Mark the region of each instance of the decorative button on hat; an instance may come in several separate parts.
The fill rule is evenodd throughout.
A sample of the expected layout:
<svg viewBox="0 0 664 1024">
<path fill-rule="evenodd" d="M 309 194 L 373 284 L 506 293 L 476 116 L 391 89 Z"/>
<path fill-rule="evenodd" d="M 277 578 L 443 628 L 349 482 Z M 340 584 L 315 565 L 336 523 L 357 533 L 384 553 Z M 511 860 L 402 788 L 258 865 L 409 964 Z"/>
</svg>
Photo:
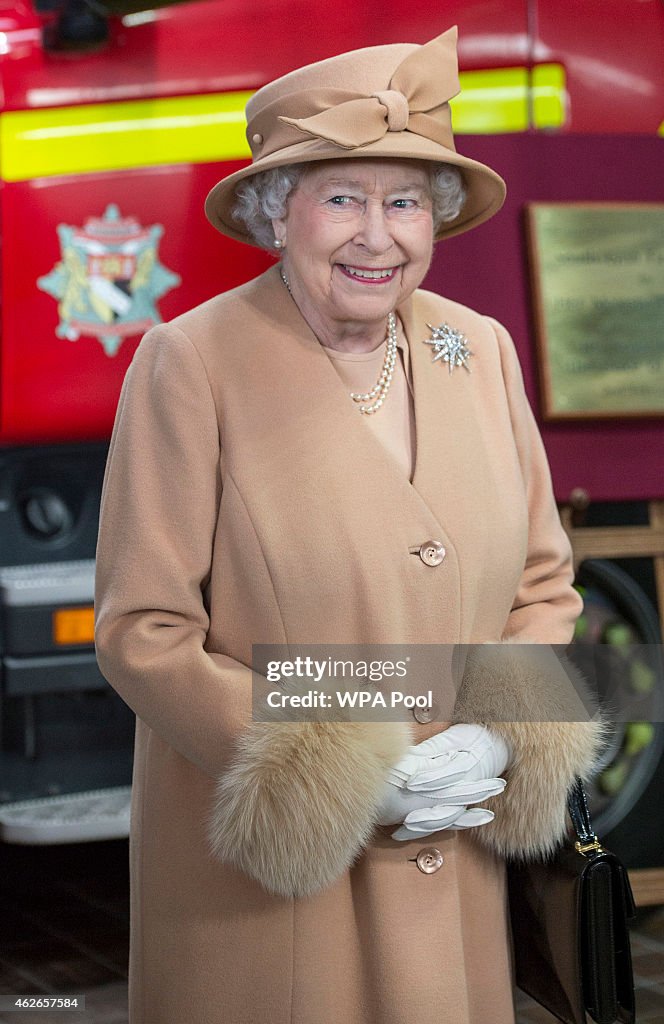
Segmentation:
<svg viewBox="0 0 664 1024">
<path fill-rule="evenodd" d="M 485 165 L 455 152 L 449 101 L 460 91 L 456 50 L 457 30 L 455 26 L 424 45 L 406 43 L 377 46 L 351 51 L 293 71 L 258 90 L 247 104 L 247 135 L 254 158 L 252 164 L 221 180 L 206 197 L 206 216 L 220 232 L 250 244 L 256 244 L 243 225 L 232 218 L 236 185 L 259 172 L 281 166 L 325 160 L 374 157 L 414 159 L 454 165 L 461 170 L 468 195 L 459 216 L 438 226 L 436 240 L 466 231 L 488 219 L 503 205 L 506 186 L 498 174 Z"/>
</svg>

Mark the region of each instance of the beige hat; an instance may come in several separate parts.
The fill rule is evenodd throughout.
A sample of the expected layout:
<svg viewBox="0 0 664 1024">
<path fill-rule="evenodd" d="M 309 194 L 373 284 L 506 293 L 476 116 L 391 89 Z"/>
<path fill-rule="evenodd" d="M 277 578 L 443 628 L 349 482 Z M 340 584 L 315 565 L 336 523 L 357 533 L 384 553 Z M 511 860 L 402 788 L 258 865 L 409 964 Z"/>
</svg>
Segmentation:
<svg viewBox="0 0 664 1024">
<path fill-rule="evenodd" d="M 426 44 L 391 44 L 351 51 L 293 71 L 258 90 L 247 103 L 247 135 L 253 158 L 252 164 L 221 180 L 209 193 L 205 206 L 206 216 L 220 232 L 247 243 L 256 244 L 244 227 L 232 217 L 236 185 L 261 171 L 285 165 L 324 160 L 373 157 L 418 159 L 449 163 L 462 170 L 468 196 L 458 217 L 439 226 L 436 240 L 466 231 L 488 219 L 503 205 L 506 187 L 501 177 L 488 167 L 455 152 L 449 100 L 460 91 L 456 50 L 457 32 L 456 26 Z"/>
</svg>

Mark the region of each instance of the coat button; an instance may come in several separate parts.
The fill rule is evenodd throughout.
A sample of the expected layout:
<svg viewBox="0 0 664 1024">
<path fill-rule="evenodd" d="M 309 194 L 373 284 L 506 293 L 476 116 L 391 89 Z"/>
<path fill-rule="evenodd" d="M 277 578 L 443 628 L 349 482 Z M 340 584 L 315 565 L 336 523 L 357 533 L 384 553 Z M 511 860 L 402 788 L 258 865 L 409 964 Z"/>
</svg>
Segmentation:
<svg viewBox="0 0 664 1024">
<path fill-rule="evenodd" d="M 443 856 L 440 850 L 434 847 L 428 847 L 419 851 L 416 858 L 416 864 L 420 871 L 427 874 L 432 874 L 439 870 L 443 863 Z"/>
<path fill-rule="evenodd" d="M 444 559 L 446 552 L 442 543 L 438 540 L 429 540 L 422 544 L 419 550 L 419 555 L 422 561 L 427 565 L 431 567 L 438 566 Z"/>
<path fill-rule="evenodd" d="M 438 709 L 438 705 L 435 703 L 423 708 L 414 708 L 412 714 L 416 721 L 422 724 L 427 724 L 435 719 Z"/>
</svg>

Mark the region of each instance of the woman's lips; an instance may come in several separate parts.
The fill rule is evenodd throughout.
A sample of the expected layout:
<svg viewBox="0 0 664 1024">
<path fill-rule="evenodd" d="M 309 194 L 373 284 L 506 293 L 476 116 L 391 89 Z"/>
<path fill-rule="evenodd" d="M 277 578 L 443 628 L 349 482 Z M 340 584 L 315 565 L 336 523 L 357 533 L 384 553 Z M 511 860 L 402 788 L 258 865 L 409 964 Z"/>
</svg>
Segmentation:
<svg viewBox="0 0 664 1024">
<path fill-rule="evenodd" d="M 393 280 L 397 273 L 398 267 L 381 268 L 359 267 L 346 265 L 338 263 L 337 266 L 346 277 L 366 285 L 379 285 L 387 283 Z"/>
</svg>

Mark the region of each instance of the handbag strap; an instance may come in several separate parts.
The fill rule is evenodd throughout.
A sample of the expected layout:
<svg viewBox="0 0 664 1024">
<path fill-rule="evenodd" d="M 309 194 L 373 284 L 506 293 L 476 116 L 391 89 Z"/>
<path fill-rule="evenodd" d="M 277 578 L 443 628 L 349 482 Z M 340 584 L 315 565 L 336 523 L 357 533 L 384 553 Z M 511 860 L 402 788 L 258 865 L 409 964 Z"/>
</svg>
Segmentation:
<svg viewBox="0 0 664 1024">
<path fill-rule="evenodd" d="M 568 812 L 577 836 L 579 845 L 591 847 L 599 842 L 593 829 L 586 794 L 581 779 L 577 778 L 568 794 L 567 801 Z"/>
</svg>

